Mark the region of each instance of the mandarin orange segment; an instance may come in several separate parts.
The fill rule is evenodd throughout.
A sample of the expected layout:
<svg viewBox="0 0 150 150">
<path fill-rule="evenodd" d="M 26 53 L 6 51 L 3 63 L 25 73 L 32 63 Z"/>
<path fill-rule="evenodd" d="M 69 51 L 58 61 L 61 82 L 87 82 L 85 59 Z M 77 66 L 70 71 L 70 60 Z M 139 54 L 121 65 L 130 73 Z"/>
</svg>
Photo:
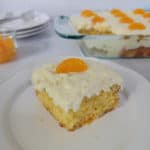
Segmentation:
<svg viewBox="0 0 150 150">
<path fill-rule="evenodd" d="M 145 12 L 144 9 L 138 8 L 134 10 L 133 13 L 136 14 L 144 15 Z"/>
<path fill-rule="evenodd" d="M 117 17 L 126 17 L 126 14 L 122 12 L 117 12 L 119 13 L 115 13 L 114 16 Z"/>
<path fill-rule="evenodd" d="M 134 22 L 132 18 L 127 17 L 124 17 L 120 18 L 119 22 L 122 23 L 130 23 Z"/>
<path fill-rule="evenodd" d="M 16 55 L 15 51 L 7 52 L 9 51 L 6 52 L 2 54 L 0 54 L 0 63 L 4 63 L 13 59 Z"/>
<path fill-rule="evenodd" d="M 144 24 L 140 23 L 134 23 L 136 22 L 132 23 L 127 27 L 131 30 L 144 30 L 146 28 Z"/>
<path fill-rule="evenodd" d="M 87 10 L 83 10 L 81 13 L 81 16 L 86 17 L 91 17 L 97 15 L 91 10 L 85 9 Z"/>
<path fill-rule="evenodd" d="M 150 18 L 150 13 L 146 13 L 142 16 L 145 18 Z"/>
<path fill-rule="evenodd" d="M 4 51 L 3 47 L 0 46 L 0 54 L 4 53 Z"/>
<path fill-rule="evenodd" d="M 10 49 L 15 49 L 15 47 L 13 39 L 9 37 L 8 37 L 4 39 L 4 43 L 6 46 L 6 48 L 12 50 Z"/>
<path fill-rule="evenodd" d="M 56 73 L 60 74 L 58 73 L 63 73 L 78 72 L 82 72 L 86 71 L 88 67 L 87 65 L 82 59 L 78 58 L 69 58 L 64 60 L 59 64 L 58 65 L 56 68 Z"/>
<path fill-rule="evenodd" d="M 121 11 L 122 10 L 116 9 L 112 9 L 111 11 L 111 15 L 112 14 L 116 17 L 126 17 L 126 14 Z"/>
<path fill-rule="evenodd" d="M 0 35 L 0 46 L 3 47 L 4 43 L 3 42 L 3 38 L 1 34 Z"/>
<path fill-rule="evenodd" d="M 4 40 L 3 39 L 2 35 L 0 33 L 0 41 Z"/>
<path fill-rule="evenodd" d="M 11 56 L 8 55 L 0 58 L 0 63 L 4 63 L 9 61 L 13 59 L 15 56 L 16 55 L 9 55 Z"/>
<path fill-rule="evenodd" d="M 113 9 L 110 11 L 113 15 L 114 14 L 119 12 L 120 14 L 121 10 L 117 9 Z"/>
<path fill-rule="evenodd" d="M 14 42 L 12 38 L 8 37 L 3 38 L 2 34 L 1 36 L 0 34 L 0 63 L 4 63 L 14 58 L 15 54 L 16 55 Z"/>
<path fill-rule="evenodd" d="M 2 39 L 1 41 L 0 39 L 0 44 L 1 48 L 5 49 L 3 50 L 7 49 L 7 45 L 4 43 L 4 39 Z"/>
<path fill-rule="evenodd" d="M 95 16 L 92 20 L 93 23 L 95 24 L 99 22 L 104 22 L 105 20 L 106 19 L 100 16 Z"/>
</svg>

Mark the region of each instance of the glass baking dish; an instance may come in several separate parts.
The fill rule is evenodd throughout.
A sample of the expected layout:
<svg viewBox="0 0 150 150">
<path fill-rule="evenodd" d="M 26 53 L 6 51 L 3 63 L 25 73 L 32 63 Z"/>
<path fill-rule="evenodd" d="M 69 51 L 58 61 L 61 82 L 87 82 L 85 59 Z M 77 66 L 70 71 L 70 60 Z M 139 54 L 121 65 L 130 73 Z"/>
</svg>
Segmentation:
<svg viewBox="0 0 150 150">
<path fill-rule="evenodd" d="M 56 33 L 61 37 L 68 39 L 76 40 L 78 43 L 82 52 L 85 56 L 90 56 L 100 58 L 135 58 L 133 57 L 140 58 L 150 58 L 150 35 L 115 35 L 111 34 L 93 35 L 87 35 L 81 34 L 72 27 L 70 23 L 70 17 L 68 16 L 59 16 L 55 18 L 54 25 Z"/>
</svg>

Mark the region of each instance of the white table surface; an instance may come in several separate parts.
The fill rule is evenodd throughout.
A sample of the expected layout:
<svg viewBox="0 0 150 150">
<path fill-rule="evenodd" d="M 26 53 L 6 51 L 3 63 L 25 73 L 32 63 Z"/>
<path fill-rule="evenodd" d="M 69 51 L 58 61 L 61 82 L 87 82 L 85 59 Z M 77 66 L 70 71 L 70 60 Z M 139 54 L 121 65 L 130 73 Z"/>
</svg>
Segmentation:
<svg viewBox="0 0 150 150">
<path fill-rule="evenodd" d="M 0 83 L 2 83 L 9 79 L 10 77 L 14 75 L 19 71 L 24 69 L 31 65 L 35 62 L 40 59 L 48 58 L 50 59 L 54 57 L 63 56 L 80 56 L 82 55 L 79 48 L 77 43 L 73 40 L 69 40 L 63 39 L 57 36 L 53 30 L 53 27 L 51 23 L 49 29 L 45 32 L 36 36 L 31 37 L 26 39 L 19 40 L 17 41 L 18 43 L 17 58 L 15 61 L 4 64 L 0 64 Z M 140 73 L 141 74 L 150 81 L 150 59 L 117 59 L 113 60 L 110 60 L 132 69 Z"/>
<path fill-rule="evenodd" d="M 116 8 L 127 9 L 131 9 L 139 7 L 144 7 L 142 8 L 149 9 L 150 7 L 150 0 L 10 0 L 0 0 L 0 11 L 21 11 L 29 9 L 34 9 L 47 12 L 48 13 L 51 15 L 56 15 L 64 13 L 67 14 L 71 12 L 87 8 L 94 9 L 105 9 Z"/>
</svg>

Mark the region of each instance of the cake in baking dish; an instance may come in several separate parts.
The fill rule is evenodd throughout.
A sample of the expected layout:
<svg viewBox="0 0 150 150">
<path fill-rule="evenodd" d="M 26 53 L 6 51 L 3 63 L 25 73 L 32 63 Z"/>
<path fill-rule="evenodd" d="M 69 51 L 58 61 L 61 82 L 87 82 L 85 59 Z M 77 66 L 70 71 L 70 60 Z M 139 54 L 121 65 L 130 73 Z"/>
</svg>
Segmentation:
<svg viewBox="0 0 150 150">
<path fill-rule="evenodd" d="M 142 9 L 137 9 L 130 11 L 125 11 L 118 9 L 111 9 L 113 10 L 97 12 L 90 10 L 83 10 L 80 15 L 72 16 L 70 18 L 70 22 L 75 29 L 79 32 L 85 34 L 106 34 L 125 35 L 149 35 L 150 33 L 150 12 L 146 11 L 145 11 Z"/>
<path fill-rule="evenodd" d="M 91 35 L 114 35 L 113 37 L 108 39 L 108 42 L 102 39 L 100 39 L 84 40 L 84 48 L 92 50 L 89 52 L 93 55 L 102 56 L 110 56 L 131 57 L 149 57 L 150 55 L 150 11 L 146 11 L 140 8 L 139 8 L 132 10 L 128 11 L 124 11 L 120 9 L 114 9 L 106 11 L 100 11 L 98 12 L 86 9 L 86 10 L 81 11 L 80 15 L 75 15 L 70 17 L 70 23 L 73 28 L 78 32 L 82 34 Z"/>
<path fill-rule="evenodd" d="M 119 98 L 118 94 L 122 87 L 122 83 L 123 81 L 120 75 L 107 66 L 95 60 L 88 59 L 74 58 L 67 58 L 56 64 L 49 64 L 42 67 L 34 71 L 32 78 L 34 88 L 37 96 L 43 105 L 52 115 L 59 123 L 63 127 L 71 131 L 72 131 L 84 125 L 88 124 L 97 118 L 114 109 L 118 106 L 119 102 Z"/>
</svg>

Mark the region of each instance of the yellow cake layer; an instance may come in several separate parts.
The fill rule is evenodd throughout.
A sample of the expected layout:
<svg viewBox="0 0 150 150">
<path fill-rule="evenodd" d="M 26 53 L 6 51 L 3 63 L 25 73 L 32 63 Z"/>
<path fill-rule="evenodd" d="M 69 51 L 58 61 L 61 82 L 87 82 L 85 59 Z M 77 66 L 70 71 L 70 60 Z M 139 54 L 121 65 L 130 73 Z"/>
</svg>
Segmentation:
<svg viewBox="0 0 150 150">
<path fill-rule="evenodd" d="M 94 96 L 90 98 L 86 98 L 86 97 L 83 99 L 79 109 L 75 112 L 74 113 L 72 109 L 67 112 L 63 110 L 60 106 L 56 106 L 53 102 L 52 98 L 50 98 L 46 92 L 42 91 L 36 91 L 36 94 L 43 105 L 54 117 L 59 123 L 60 125 L 61 126 L 71 131 L 72 131 L 82 126 L 91 122 L 97 118 L 110 111 L 117 107 L 119 102 L 119 98 L 118 94 L 120 87 L 119 85 L 113 85 L 108 92 L 101 91 L 99 95 L 98 96 Z"/>
</svg>

